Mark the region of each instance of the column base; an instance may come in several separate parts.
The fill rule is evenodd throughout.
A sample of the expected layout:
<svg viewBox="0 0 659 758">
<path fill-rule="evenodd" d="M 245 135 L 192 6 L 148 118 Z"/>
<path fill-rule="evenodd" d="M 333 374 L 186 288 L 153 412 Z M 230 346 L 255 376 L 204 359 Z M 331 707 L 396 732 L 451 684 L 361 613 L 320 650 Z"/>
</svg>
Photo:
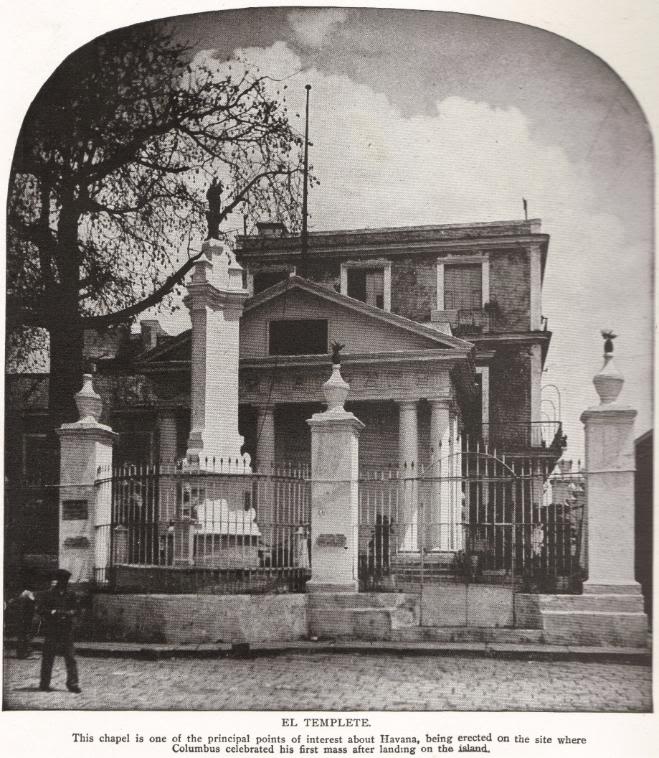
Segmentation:
<svg viewBox="0 0 659 758">
<path fill-rule="evenodd" d="M 346 583 L 338 583 L 322 582 L 311 579 L 306 584 L 306 589 L 307 593 L 319 594 L 320 593 L 334 594 L 339 593 L 357 593 L 359 589 L 358 582 L 354 580 Z"/>
<path fill-rule="evenodd" d="M 638 595 L 642 594 L 641 585 L 637 582 L 622 584 L 607 584 L 592 582 L 588 580 L 583 583 L 583 594 L 605 594 L 634 595 Z"/>
</svg>

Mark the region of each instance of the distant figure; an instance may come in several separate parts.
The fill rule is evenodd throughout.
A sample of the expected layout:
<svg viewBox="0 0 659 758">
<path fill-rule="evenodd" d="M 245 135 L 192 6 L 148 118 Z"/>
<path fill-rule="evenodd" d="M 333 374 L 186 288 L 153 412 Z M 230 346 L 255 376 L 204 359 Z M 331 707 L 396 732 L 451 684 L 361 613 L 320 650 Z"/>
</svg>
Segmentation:
<svg viewBox="0 0 659 758">
<path fill-rule="evenodd" d="M 206 215 L 208 231 L 206 239 L 219 239 L 219 226 L 221 219 L 221 195 L 223 187 L 220 181 L 215 178 L 213 178 L 206 195 L 208 203 L 208 210 Z"/>
<path fill-rule="evenodd" d="M 53 664 L 56 654 L 64 657 L 67 672 L 66 685 L 69 692 L 80 693 L 77 665 L 74 657 L 73 636 L 73 621 L 78 612 L 78 604 L 75 595 L 67 589 L 71 573 L 60 568 L 55 574 L 55 578 L 50 589 L 40 598 L 38 612 L 41 617 L 44 642 L 40 676 L 40 690 L 49 692 Z"/>
<path fill-rule="evenodd" d="M 27 587 L 16 597 L 9 601 L 9 606 L 16 612 L 17 620 L 17 657 L 21 659 L 29 658 L 31 652 L 30 643 L 32 632 L 32 626 L 36 601 L 34 593 Z"/>
</svg>

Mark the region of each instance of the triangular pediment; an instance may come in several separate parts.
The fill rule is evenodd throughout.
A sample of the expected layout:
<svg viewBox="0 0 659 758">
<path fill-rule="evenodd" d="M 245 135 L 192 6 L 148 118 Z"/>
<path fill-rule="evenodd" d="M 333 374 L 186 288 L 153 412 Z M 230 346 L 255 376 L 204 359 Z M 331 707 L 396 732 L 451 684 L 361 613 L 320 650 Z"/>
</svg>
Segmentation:
<svg viewBox="0 0 659 758">
<path fill-rule="evenodd" d="M 254 357 L 267 354 L 268 323 L 274 320 L 327 319 L 329 337 L 345 344 L 345 353 L 394 352 L 429 349 L 470 352 L 473 346 L 469 342 L 444 334 L 433 328 L 369 305 L 297 276 L 292 276 L 286 280 L 278 283 L 248 301 L 241 322 L 241 357 Z"/>
<path fill-rule="evenodd" d="M 241 318 L 240 341 L 240 358 L 257 358 L 269 355 L 268 337 L 270 321 L 316 319 L 327 319 L 329 340 L 335 339 L 345 345 L 344 353 L 398 353 L 409 351 L 432 349 L 467 354 L 471 353 L 473 345 L 466 341 L 443 333 L 431 327 L 374 307 L 297 276 L 287 278 L 247 301 Z M 143 366 L 166 363 L 173 364 L 189 363 L 191 352 L 191 331 L 187 330 L 141 356 L 139 362 Z"/>
</svg>

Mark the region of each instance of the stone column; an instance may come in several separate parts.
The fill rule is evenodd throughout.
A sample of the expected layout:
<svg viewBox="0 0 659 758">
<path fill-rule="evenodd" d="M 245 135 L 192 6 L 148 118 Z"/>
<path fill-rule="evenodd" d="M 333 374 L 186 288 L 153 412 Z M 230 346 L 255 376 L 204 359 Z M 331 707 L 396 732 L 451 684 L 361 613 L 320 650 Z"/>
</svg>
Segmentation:
<svg viewBox="0 0 659 758">
<path fill-rule="evenodd" d="M 430 443 L 434 453 L 434 461 L 430 471 L 431 481 L 431 499 L 429 512 L 430 529 L 428 546 L 435 551 L 447 551 L 451 549 L 450 544 L 450 499 L 452 483 L 449 478 L 453 462 L 451 458 L 452 447 L 449 443 L 451 430 L 451 402 L 449 398 L 438 398 L 429 400 L 431 408 Z"/>
<path fill-rule="evenodd" d="M 238 430 L 239 321 L 248 291 L 243 288 L 242 270 L 231 250 L 220 241 L 211 239 L 204 242 L 202 247 L 204 254 L 196 264 L 192 279 L 187 286 L 188 294 L 184 301 L 190 310 L 192 327 L 191 406 L 191 430 L 188 443 L 187 457 L 189 461 L 203 467 L 230 472 L 243 473 L 250 462 L 240 451 L 244 441 Z"/>
<path fill-rule="evenodd" d="M 449 468 L 449 476 L 451 477 L 449 514 L 452 526 L 451 535 L 451 551 L 459 551 L 464 549 L 464 526 L 466 519 L 463 513 L 462 471 L 462 451 L 460 439 L 461 417 L 458 405 L 454 400 L 451 405 L 448 446 L 451 464 Z"/>
<path fill-rule="evenodd" d="M 342 380 L 339 364 L 334 364 L 331 378 L 322 386 L 329 406 L 325 412 L 315 414 L 307 422 L 311 428 L 312 478 L 311 507 L 312 576 L 306 587 L 311 592 L 356 592 L 358 588 L 358 437 L 365 425 L 343 406 L 350 386 Z"/>
<path fill-rule="evenodd" d="M 78 583 L 103 582 L 107 580 L 106 570 L 110 563 L 112 489 L 111 485 L 112 465 L 112 446 L 118 435 L 109 427 L 98 422 L 102 408 L 101 398 L 93 389 L 91 375 L 85 374 L 83 380 L 83 387 L 76 397 L 76 404 L 81 417 L 77 422 L 63 424 L 57 431 L 61 444 L 60 467 L 59 514 L 59 566 L 71 572 L 71 582 Z M 107 479 L 104 483 L 96 485 L 97 479 Z"/>
<path fill-rule="evenodd" d="M 601 403 L 584 411 L 581 416 L 585 429 L 585 450 L 587 482 L 588 542 L 588 579 L 584 586 L 584 593 L 640 593 L 640 587 L 634 577 L 634 421 L 637 411 L 616 401 L 625 380 L 612 363 L 612 353 L 606 352 L 604 367 L 593 379 Z"/>
<path fill-rule="evenodd" d="M 274 406 L 270 405 L 256 405 L 257 415 L 256 467 L 260 473 L 265 473 L 271 469 L 275 461 L 275 435 Z"/>
<path fill-rule="evenodd" d="M 276 517 L 275 491 L 272 480 L 275 458 L 275 438 L 274 405 L 260 405 L 256 407 L 257 413 L 256 465 L 257 479 L 257 519 L 265 544 L 272 545 L 276 543 L 275 525 Z"/>
<path fill-rule="evenodd" d="M 177 517 L 178 484 L 175 472 L 178 451 L 177 446 L 177 419 L 175 410 L 164 408 L 158 411 L 157 421 L 159 433 L 159 468 L 158 533 L 159 540 L 158 559 L 162 565 L 168 565 L 173 562 L 174 550 L 174 534 L 170 528 Z"/>
<path fill-rule="evenodd" d="M 399 509 L 399 522 L 397 526 L 399 551 L 408 552 L 418 552 L 418 486 L 416 481 L 418 465 L 418 434 L 417 401 L 399 401 L 399 458 L 401 481 L 401 502 L 402 508 Z"/>
</svg>

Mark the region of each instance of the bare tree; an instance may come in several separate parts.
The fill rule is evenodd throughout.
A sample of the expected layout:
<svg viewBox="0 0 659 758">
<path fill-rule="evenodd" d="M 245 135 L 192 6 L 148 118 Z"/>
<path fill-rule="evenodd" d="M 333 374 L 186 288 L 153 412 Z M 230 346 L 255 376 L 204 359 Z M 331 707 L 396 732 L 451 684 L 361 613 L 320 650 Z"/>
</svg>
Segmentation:
<svg viewBox="0 0 659 758">
<path fill-rule="evenodd" d="M 73 416 L 72 397 L 81 384 L 83 328 L 100 328 L 127 321 L 174 291 L 200 254 L 191 248 L 203 224 L 206 191 L 212 177 L 219 176 L 223 186 L 220 222 L 237 209 L 254 217 L 267 214 L 296 229 L 299 218 L 297 198 L 301 182 L 301 136 L 291 127 L 285 103 L 284 84 L 278 84 L 243 62 L 201 64 L 161 26 L 144 25 L 103 36 L 75 52 L 60 65 L 34 99 L 23 123 L 12 166 L 8 208 L 8 329 L 42 327 L 49 333 L 50 367 L 50 409 L 55 423 Z"/>
</svg>

